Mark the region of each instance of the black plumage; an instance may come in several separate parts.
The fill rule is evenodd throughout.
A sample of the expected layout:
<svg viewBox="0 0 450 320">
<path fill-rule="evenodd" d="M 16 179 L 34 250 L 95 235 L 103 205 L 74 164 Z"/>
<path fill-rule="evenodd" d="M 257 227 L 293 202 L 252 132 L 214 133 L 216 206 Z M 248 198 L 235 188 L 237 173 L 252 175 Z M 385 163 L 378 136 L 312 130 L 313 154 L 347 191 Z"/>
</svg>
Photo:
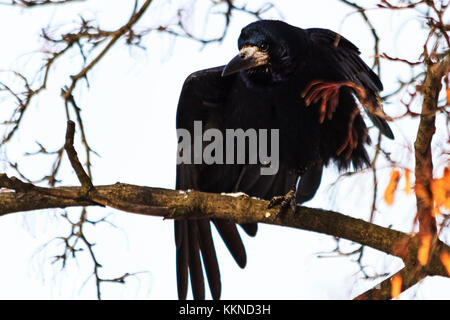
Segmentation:
<svg viewBox="0 0 450 320">
<path fill-rule="evenodd" d="M 351 168 L 360 169 L 370 163 L 364 146 L 370 143 L 366 126 L 360 114 L 354 95 L 364 96 L 371 119 L 384 135 L 393 138 L 391 130 L 381 115 L 378 92 L 382 89 L 382 84 L 374 72 L 360 59 L 357 47 L 341 36 L 329 30 L 321 29 L 300 29 L 280 21 L 262 20 L 249 25 L 242 30 L 238 43 L 240 54 L 227 65 L 195 72 L 186 79 L 180 97 L 177 114 L 177 128 L 186 129 L 193 134 L 194 121 L 202 121 L 203 129 L 216 128 L 223 132 L 227 129 L 279 129 L 279 171 L 273 175 L 261 175 L 259 164 L 177 164 L 176 189 L 194 189 L 209 192 L 243 192 L 249 195 L 267 199 L 285 194 L 297 184 L 296 202 L 300 203 L 311 199 L 319 186 L 323 167 L 332 162 L 342 170 Z M 212 240 L 209 220 L 189 220 L 179 220 L 175 222 L 178 292 L 180 300 L 186 298 L 189 276 L 195 299 L 204 299 L 204 285 L 202 263 L 207 275 L 213 299 L 220 299 L 221 285 L 218 263 Z M 235 224 L 225 220 L 213 219 L 213 223 L 239 266 L 243 268 L 246 263 L 245 249 Z M 247 234 L 254 236 L 257 230 L 256 223 L 241 226 Z"/>
</svg>

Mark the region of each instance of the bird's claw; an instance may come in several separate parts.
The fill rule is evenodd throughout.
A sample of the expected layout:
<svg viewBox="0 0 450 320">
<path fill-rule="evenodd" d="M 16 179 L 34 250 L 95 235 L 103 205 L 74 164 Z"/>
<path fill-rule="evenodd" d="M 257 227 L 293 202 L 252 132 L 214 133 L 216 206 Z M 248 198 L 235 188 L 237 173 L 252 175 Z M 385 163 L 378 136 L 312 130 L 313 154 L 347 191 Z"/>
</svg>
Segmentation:
<svg viewBox="0 0 450 320">
<path fill-rule="evenodd" d="M 355 109 L 350 116 L 350 118 L 348 126 L 348 132 L 347 137 L 343 144 L 340 146 L 336 152 L 337 156 L 338 155 L 342 154 L 346 149 L 345 158 L 349 159 L 353 151 L 357 147 L 358 143 L 358 135 L 356 130 L 353 125 L 354 120 L 355 116 L 359 113 L 359 109 L 355 107 Z"/>
<path fill-rule="evenodd" d="M 268 208 L 272 208 L 276 206 L 279 206 L 279 210 L 276 214 L 276 218 L 283 215 L 287 212 L 289 207 L 290 207 L 293 212 L 295 213 L 296 207 L 296 203 L 295 198 L 296 188 L 292 188 L 286 195 L 282 196 L 276 196 L 271 199 L 269 203 Z"/>
<path fill-rule="evenodd" d="M 322 123 L 325 119 L 325 115 L 330 121 L 337 107 L 339 98 L 339 90 L 343 87 L 349 87 L 354 89 L 358 96 L 365 97 L 365 94 L 361 87 L 352 82 L 337 82 L 313 81 L 302 91 L 302 98 L 304 98 L 306 106 L 308 106 L 321 100 L 319 112 L 319 122 Z M 339 155 L 346 151 L 345 154 L 346 159 L 349 159 L 353 151 L 358 146 L 358 137 L 356 129 L 353 126 L 355 116 L 359 113 L 359 109 L 355 108 L 350 117 L 349 121 L 347 138 L 335 153 Z"/>
<path fill-rule="evenodd" d="M 350 82 L 332 82 L 320 81 L 316 80 L 311 82 L 303 91 L 301 95 L 305 102 L 306 106 L 310 106 L 312 103 L 316 103 L 321 101 L 319 112 L 319 122 L 323 123 L 326 116 L 330 121 L 338 105 L 339 99 L 339 91 L 341 87 L 350 87 L 359 92 L 359 86 L 354 83 Z"/>
</svg>

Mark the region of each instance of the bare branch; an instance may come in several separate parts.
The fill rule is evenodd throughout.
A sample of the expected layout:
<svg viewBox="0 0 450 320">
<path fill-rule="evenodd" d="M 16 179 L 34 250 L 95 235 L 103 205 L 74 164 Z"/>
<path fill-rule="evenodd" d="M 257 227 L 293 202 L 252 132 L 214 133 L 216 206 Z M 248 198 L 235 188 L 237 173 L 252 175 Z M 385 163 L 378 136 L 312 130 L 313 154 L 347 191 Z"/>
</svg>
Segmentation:
<svg viewBox="0 0 450 320">
<path fill-rule="evenodd" d="M 0 193 L 0 215 L 21 211 L 40 209 L 44 208 L 42 201 L 46 201 L 45 208 L 94 205 L 104 204 L 128 212 L 161 217 L 168 219 L 182 219 L 217 218 L 229 220 L 238 223 L 263 223 L 302 229 L 326 234 L 356 242 L 402 258 L 407 264 L 414 260 L 417 264 L 416 254 L 420 244 L 419 240 L 401 232 L 379 226 L 332 211 L 303 207 L 299 207 L 295 213 L 290 209 L 281 217 L 277 214 L 278 208 L 268 208 L 269 201 L 262 200 L 246 196 L 235 197 L 226 195 L 207 193 L 195 191 L 182 191 L 143 187 L 118 183 L 114 185 L 104 186 L 96 186 L 85 199 L 79 197 L 82 188 L 76 187 L 40 188 L 21 182 L 16 179 L 0 175 L 0 187 L 17 190 L 16 192 Z M 450 248 L 442 243 L 438 242 L 428 265 L 423 267 L 423 272 L 429 275 L 449 276 L 439 257 L 442 252 L 450 252 Z M 407 244 L 408 251 L 398 249 L 402 244 Z"/>
<path fill-rule="evenodd" d="M 21 7 L 30 8 L 49 5 L 59 5 L 71 3 L 76 2 L 83 2 L 86 0 L 12 0 L 9 2 L 0 2 L 0 5 L 21 6 Z"/>
</svg>

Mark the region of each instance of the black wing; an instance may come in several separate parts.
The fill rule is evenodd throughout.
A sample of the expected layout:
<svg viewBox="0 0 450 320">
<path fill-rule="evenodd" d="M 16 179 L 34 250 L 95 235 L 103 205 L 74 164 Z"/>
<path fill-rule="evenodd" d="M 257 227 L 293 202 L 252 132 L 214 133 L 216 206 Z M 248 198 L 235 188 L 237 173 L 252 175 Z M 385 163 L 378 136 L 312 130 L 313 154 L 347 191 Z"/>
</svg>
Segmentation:
<svg viewBox="0 0 450 320">
<path fill-rule="evenodd" d="M 333 31 L 326 29 L 312 28 L 306 30 L 312 42 L 315 57 L 319 56 L 318 62 L 322 65 L 318 69 L 326 70 L 327 74 L 332 74 L 333 80 L 348 81 L 352 82 L 364 88 L 372 109 L 381 112 L 381 106 L 379 94 L 383 87 L 378 77 L 362 60 L 359 56 L 360 52 L 356 46 L 346 39 Z M 364 106 L 370 119 L 380 130 L 388 138 L 392 139 L 395 137 L 385 119 L 371 112 Z"/>
<path fill-rule="evenodd" d="M 209 192 L 243 192 L 251 196 L 267 199 L 286 194 L 296 183 L 298 175 L 281 163 L 276 175 L 261 175 L 260 165 L 230 165 L 178 164 L 176 186 L 178 190 L 192 189 Z M 175 232 L 177 268 L 178 295 L 181 300 L 186 298 L 189 273 L 194 299 L 204 299 L 204 280 L 201 259 L 204 265 L 213 299 L 219 299 L 221 291 L 220 273 L 211 233 L 210 220 L 204 219 L 189 220 L 175 220 Z M 245 95 L 246 89 L 236 84 L 236 75 L 221 77 L 223 67 L 217 67 L 196 72 L 189 76 L 184 83 L 177 110 L 177 129 L 187 129 L 194 137 L 194 121 L 202 121 L 203 131 L 209 128 L 217 128 L 224 131 L 223 124 L 231 94 Z M 245 249 L 235 224 L 226 220 L 214 219 L 212 221 L 238 265 L 243 268 L 246 264 L 246 256 Z M 306 201 L 313 197 L 320 183 L 322 168 L 321 164 L 309 169 L 299 183 L 297 199 L 298 203 Z M 257 224 L 246 224 L 241 226 L 248 235 L 253 236 L 257 233 Z"/>
<path fill-rule="evenodd" d="M 220 274 L 210 227 L 210 220 L 197 219 L 189 221 L 179 220 L 175 222 L 175 230 L 177 269 L 178 293 L 180 299 L 186 299 L 189 271 L 194 299 L 204 299 L 204 284 L 201 260 L 202 258 L 212 295 L 214 299 L 220 298 L 221 288 Z M 203 129 L 214 127 L 219 128 L 222 122 L 224 105 L 227 99 L 234 77 L 221 78 L 223 67 L 218 67 L 192 73 L 185 81 L 180 98 L 177 113 L 177 128 L 187 129 L 194 138 L 194 121 L 202 121 Z M 191 189 L 214 192 L 231 192 L 236 180 L 238 180 L 239 172 L 234 175 L 226 175 L 220 166 L 197 164 L 178 164 L 177 169 L 177 175 L 176 188 L 183 190 Z M 245 249 L 235 224 L 224 220 L 215 219 L 213 222 L 231 253 L 240 267 L 244 267 L 246 263 Z M 256 223 L 242 226 L 249 235 L 256 235 Z"/>
</svg>

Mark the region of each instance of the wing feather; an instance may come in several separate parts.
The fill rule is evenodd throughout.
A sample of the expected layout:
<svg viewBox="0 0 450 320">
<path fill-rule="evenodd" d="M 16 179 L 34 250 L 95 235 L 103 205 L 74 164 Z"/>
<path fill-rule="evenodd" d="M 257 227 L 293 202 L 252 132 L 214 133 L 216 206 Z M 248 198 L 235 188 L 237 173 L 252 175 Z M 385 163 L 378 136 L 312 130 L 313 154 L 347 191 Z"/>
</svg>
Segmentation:
<svg viewBox="0 0 450 320">
<path fill-rule="evenodd" d="M 321 65 L 317 70 L 324 70 L 334 78 L 329 80 L 342 81 L 350 81 L 363 88 L 367 97 L 365 103 L 361 101 L 374 125 L 378 127 L 382 133 L 390 139 L 394 138 L 392 131 L 384 118 L 374 113 L 382 113 L 379 92 L 384 89 L 379 78 L 363 60 L 359 56 L 360 52 L 357 47 L 348 40 L 336 33 L 330 30 L 317 28 L 306 29 L 313 44 L 314 57 L 320 56 L 319 61 Z"/>
</svg>

